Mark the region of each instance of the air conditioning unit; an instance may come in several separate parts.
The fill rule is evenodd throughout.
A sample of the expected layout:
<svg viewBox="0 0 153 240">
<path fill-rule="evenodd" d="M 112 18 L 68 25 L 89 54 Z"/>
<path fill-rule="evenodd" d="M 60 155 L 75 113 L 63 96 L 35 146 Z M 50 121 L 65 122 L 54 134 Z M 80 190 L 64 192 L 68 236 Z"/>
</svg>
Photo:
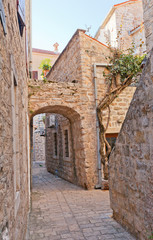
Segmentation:
<svg viewBox="0 0 153 240">
<path fill-rule="evenodd" d="M 54 128 L 56 124 L 56 120 L 55 115 L 50 115 L 49 118 L 49 123 L 48 127 L 50 128 Z"/>
</svg>

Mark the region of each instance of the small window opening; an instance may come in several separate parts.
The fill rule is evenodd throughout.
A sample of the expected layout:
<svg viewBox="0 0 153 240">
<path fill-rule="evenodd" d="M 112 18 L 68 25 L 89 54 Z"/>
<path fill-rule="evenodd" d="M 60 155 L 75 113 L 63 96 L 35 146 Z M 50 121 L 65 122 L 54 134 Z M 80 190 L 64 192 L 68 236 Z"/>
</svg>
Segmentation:
<svg viewBox="0 0 153 240">
<path fill-rule="evenodd" d="M 32 71 L 32 78 L 34 79 L 38 79 L 38 71 Z"/>
<path fill-rule="evenodd" d="M 65 157 L 69 157 L 69 140 L 68 135 L 68 131 L 67 128 L 64 132 L 64 136 L 65 148 Z"/>
<path fill-rule="evenodd" d="M 54 155 L 57 156 L 57 133 L 55 131 L 54 136 Z"/>
<path fill-rule="evenodd" d="M 116 133 L 112 134 L 106 134 L 106 139 L 110 145 L 111 147 L 112 150 L 113 148 L 115 145 L 115 144 L 118 134 Z M 107 150 L 107 145 L 106 148 L 106 153 L 108 149 Z M 109 159 L 110 155 L 110 153 L 108 157 Z"/>
</svg>

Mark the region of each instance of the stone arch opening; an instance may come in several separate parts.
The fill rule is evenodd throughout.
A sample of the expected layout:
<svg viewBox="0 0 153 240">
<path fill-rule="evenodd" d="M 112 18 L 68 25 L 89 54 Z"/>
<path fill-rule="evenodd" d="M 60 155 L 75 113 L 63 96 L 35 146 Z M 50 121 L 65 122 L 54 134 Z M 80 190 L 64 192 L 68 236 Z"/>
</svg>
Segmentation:
<svg viewBox="0 0 153 240">
<path fill-rule="evenodd" d="M 32 151 L 33 145 L 33 117 L 39 114 L 45 113 L 46 115 L 45 123 L 46 129 L 45 134 L 47 135 L 45 136 L 46 144 L 45 142 L 46 166 L 48 171 L 61 177 L 75 184 L 80 185 L 87 189 L 87 184 L 85 166 L 85 157 L 83 137 L 81 118 L 80 114 L 72 108 L 66 106 L 56 105 L 45 106 L 40 108 L 31 114 L 30 119 L 30 129 L 31 149 Z M 55 116 L 55 121 L 56 119 L 59 125 L 49 126 L 49 121 L 51 116 Z M 32 161 L 33 155 L 31 150 L 31 159 Z M 57 143 L 57 150 L 55 146 Z"/>
</svg>

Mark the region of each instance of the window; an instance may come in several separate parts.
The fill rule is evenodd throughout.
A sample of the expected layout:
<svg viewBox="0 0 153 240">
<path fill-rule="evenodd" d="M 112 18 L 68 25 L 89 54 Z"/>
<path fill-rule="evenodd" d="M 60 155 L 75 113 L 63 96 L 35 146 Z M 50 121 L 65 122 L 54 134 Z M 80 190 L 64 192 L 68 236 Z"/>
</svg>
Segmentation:
<svg viewBox="0 0 153 240">
<path fill-rule="evenodd" d="M 17 0 L 17 9 L 18 21 L 19 25 L 20 35 L 23 36 L 23 30 L 25 26 L 25 0 Z"/>
<path fill-rule="evenodd" d="M 69 142 L 68 129 L 64 130 L 64 138 L 65 152 L 65 157 L 69 157 Z"/>
<path fill-rule="evenodd" d="M 112 134 L 106 134 L 106 139 L 110 145 L 111 147 L 112 150 L 113 148 L 115 145 L 115 144 L 118 134 L 116 133 Z M 106 152 L 107 150 L 107 145 L 106 147 Z"/>
<path fill-rule="evenodd" d="M 38 71 L 32 71 L 32 78 L 34 79 L 38 79 Z"/>
<path fill-rule="evenodd" d="M 54 156 L 57 157 L 57 132 L 54 132 L 54 136 L 53 134 L 54 138 Z"/>
</svg>

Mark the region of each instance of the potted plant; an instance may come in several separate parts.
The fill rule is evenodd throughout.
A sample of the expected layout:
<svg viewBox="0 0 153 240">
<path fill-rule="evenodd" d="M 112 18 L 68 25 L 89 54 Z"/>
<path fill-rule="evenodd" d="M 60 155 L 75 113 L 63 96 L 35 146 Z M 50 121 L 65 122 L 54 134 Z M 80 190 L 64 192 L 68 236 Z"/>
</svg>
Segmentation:
<svg viewBox="0 0 153 240">
<path fill-rule="evenodd" d="M 46 76 L 49 71 L 51 68 L 51 60 L 46 58 L 47 59 L 42 60 L 39 68 L 42 69 L 42 74 L 41 75 L 44 81 L 46 78 Z"/>
</svg>

